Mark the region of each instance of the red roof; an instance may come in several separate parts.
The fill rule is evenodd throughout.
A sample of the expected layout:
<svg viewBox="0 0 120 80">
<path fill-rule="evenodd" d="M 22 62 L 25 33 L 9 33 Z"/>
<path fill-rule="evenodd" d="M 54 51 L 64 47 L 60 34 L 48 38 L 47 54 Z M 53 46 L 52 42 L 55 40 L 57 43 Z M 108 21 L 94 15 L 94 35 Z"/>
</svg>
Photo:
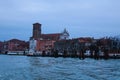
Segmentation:
<svg viewBox="0 0 120 80">
<path fill-rule="evenodd" d="M 21 40 L 16 39 L 12 39 L 7 42 L 26 42 Z"/>
<path fill-rule="evenodd" d="M 86 37 L 88 38 L 78 38 L 79 42 L 92 42 L 92 38 Z"/>
<path fill-rule="evenodd" d="M 37 23 L 32 24 L 34 25 L 41 25 L 41 24 L 37 22 Z"/>
<path fill-rule="evenodd" d="M 59 40 L 61 34 L 59 33 L 56 33 L 52 34 L 41 34 L 41 38 L 46 39 L 55 40 Z"/>
</svg>

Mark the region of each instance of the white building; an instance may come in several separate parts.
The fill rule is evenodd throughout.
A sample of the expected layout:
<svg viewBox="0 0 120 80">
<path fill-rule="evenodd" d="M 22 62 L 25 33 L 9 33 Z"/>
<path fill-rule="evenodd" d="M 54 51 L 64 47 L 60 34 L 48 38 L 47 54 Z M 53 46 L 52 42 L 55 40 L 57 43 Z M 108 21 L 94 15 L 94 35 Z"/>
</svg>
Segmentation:
<svg viewBox="0 0 120 80">
<path fill-rule="evenodd" d="M 29 53 L 34 53 L 36 50 L 37 41 L 34 39 L 30 39 L 29 44 Z"/>
<path fill-rule="evenodd" d="M 70 39 L 69 38 L 69 34 L 67 30 L 65 28 L 64 31 L 61 33 L 60 38 L 62 40 Z"/>
</svg>

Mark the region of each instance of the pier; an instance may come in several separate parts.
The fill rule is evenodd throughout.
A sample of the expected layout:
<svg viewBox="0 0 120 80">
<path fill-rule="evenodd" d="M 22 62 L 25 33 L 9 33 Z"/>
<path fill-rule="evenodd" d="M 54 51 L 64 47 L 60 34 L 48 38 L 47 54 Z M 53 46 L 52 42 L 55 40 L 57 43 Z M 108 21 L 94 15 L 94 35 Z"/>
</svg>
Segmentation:
<svg viewBox="0 0 120 80">
<path fill-rule="evenodd" d="M 67 52 L 69 51 L 64 50 L 62 53 L 57 50 L 54 50 L 51 52 L 44 51 L 40 52 L 36 53 L 38 52 L 32 54 L 28 54 L 25 56 L 34 57 L 53 57 L 58 58 L 56 57 L 70 58 L 78 58 L 84 60 L 82 59 L 88 58 L 97 59 L 95 60 L 103 59 L 107 60 L 108 59 L 120 59 L 120 53 L 108 53 L 108 51 L 106 51 L 103 53 L 98 53 L 93 51 L 93 53 L 84 53 L 84 51 L 82 50 L 79 52 L 75 51 L 72 53 Z"/>
</svg>

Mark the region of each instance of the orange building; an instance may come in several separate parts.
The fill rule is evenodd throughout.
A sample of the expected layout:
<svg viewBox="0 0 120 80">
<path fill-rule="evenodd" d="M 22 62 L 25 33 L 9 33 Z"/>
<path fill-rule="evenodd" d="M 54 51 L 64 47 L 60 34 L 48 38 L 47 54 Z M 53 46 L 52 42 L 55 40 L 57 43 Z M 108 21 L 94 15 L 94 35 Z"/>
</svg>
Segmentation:
<svg viewBox="0 0 120 80">
<path fill-rule="evenodd" d="M 46 34 L 42 34 L 41 31 L 41 24 L 39 23 L 34 23 L 33 26 L 33 34 L 31 38 L 30 36 L 30 51 L 38 51 L 49 50 L 54 48 L 54 42 L 55 42 L 61 39 L 68 39 L 69 38 L 69 34 L 66 30 L 66 29 L 62 32 L 64 33 L 58 33 Z"/>
<path fill-rule="evenodd" d="M 51 50 L 54 46 L 54 42 L 56 41 L 53 40 L 37 40 L 36 50 L 39 51 L 45 51 L 43 50 L 47 51 Z"/>
<path fill-rule="evenodd" d="M 26 51 L 24 50 L 28 49 L 29 45 L 29 43 L 21 40 L 16 39 L 12 39 L 8 41 L 7 40 L 8 51 Z"/>
</svg>

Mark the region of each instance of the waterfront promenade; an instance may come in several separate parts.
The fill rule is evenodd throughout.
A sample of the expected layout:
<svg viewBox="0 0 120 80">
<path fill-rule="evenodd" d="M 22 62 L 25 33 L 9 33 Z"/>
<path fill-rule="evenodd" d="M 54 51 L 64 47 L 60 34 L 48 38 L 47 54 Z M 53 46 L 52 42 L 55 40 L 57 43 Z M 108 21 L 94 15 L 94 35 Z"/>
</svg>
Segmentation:
<svg viewBox="0 0 120 80">
<path fill-rule="evenodd" d="M 17 55 L 22 56 L 35 57 L 52 57 L 59 58 L 57 57 L 70 58 L 77 58 L 82 59 L 89 58 L 98 60 L 99 59 L 120 59 L 120 53 L 108 53 L 107 55 L 103 53 L 95 54 L 90 55 L 92 54 L 90 53 L 68 53 L 64 51 L 63 53 L 59 53 L 58 51 L 55 51 L 51 53 L 52 52 L 44 52 L 46 51 L 40 52 L 32 53 L 21 51 L 14 52 L 16 51 L 12 52 L 8 52 L 7 54 L 4 55 Z"/>
</svg>

